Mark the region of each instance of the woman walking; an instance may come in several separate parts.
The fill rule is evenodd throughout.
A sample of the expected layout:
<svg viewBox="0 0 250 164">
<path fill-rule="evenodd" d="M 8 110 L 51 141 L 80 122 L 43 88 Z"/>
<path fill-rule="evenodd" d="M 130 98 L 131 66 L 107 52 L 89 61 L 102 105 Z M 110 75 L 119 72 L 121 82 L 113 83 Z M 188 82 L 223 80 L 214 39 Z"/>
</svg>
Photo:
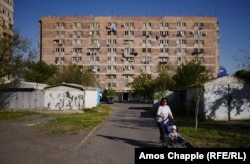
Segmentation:
<svg viewBox="0 0 250 164">
<path fill-rule="evenodd" d="M 166 98 L 162 98 L 160 102 L 160 104 L 157 110 L 157 124 L 159 128 L 160 136 L 160 141 L 162 144 L 164 146 L 166 139 L 165 125 L 166 125 L 169 119 L 173 119 L 173 115 L 170 108 L 167 103 L 167 99 Z"/>
</svg>

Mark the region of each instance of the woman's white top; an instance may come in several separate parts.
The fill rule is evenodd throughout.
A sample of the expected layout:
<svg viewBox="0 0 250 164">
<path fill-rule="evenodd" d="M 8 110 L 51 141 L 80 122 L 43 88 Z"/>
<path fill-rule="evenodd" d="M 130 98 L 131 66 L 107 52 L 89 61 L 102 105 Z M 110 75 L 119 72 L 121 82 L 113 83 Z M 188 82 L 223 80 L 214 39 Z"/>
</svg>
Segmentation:
<svg viewBox="0 0 250 164">
<path fill-rule="evenodd" d="M 164 106 L 159 106 L 157 111 L 157 115 L 159 115 L 163 116 L 163 118 L 161 117 L 157 117 L 157 122 L 162 122 L 164 120 L 165 125 L 168 121 L 170 119 L 168 118 L 170 114 L 172 117 L 172 113 L 170 107 L 167 105 Z"/>
</svg>

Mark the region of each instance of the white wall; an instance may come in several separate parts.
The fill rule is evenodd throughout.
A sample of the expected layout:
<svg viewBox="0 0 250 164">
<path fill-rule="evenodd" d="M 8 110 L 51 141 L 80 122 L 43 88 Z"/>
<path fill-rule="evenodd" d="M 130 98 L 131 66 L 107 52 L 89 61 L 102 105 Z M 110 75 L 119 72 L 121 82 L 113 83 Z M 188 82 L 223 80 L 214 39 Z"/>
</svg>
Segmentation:
<svg viewBox="0 0 250 164">
<path fill-rule="evenodd" d="M 43 92 L 39 90 L 35 90 L 33 91 L 27 91 L 9 92 L 5 94 L 7 95 L 8 93 L 10 99 L 6 100 L 6 104 L 7 103 L 5 107 L 7 109 L 22 109 L 31 110 L 29 109 L 36 110 L 43 109 Z"/>
<path fill-rule="evenodd" d="M 45 89 L 44 100 L 44 109 L 51 110 L 79 110 L 83 108 L 84 106 L 84 91 L 80 90 L 80 89 L 64 86 L 58 86 L 56 87 Z"/>
<path fill-rule="evenodd" d="M 97 97 L 98 95 L 96 90 L 85 90 L 85 101 L 84 108 L 91 108 L 97 106 L 98 102 L 97 103 L 98 98 Z"/>
<path fill-rule="evenodd" d="M 205 89 L 204 99 L 203 100 L 201 104 L 201 109 L 203 106 L 203 113 L 204 111 L 206 117 L 216 120 L 227 120 L 229 119 L 228 108 L 228 98 L 230 93 L 232 97 L 231 105 L 230 120 L 250 119 L 250 86 L 245 84 L 245 82 L 231 75 L 227 76 L 221 77 L 214 80 L 212 80 L 208 82 L 204 85 Z M 195 89 L 193 88 L 187 91 L 187 99 L 190 103 L 192 101 L 191 100 L 195 94 Z"/>
</svg>

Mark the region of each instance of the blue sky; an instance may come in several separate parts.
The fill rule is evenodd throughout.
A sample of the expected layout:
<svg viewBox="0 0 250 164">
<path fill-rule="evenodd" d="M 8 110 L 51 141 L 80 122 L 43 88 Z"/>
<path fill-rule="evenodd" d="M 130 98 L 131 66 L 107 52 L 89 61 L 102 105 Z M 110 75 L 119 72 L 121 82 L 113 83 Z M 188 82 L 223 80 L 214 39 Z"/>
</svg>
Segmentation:
<svg viewBox="0 0 250 164">
<path fill-rule="evenodd" d="M 32 39 L 33 47 L 37 49 L 39 29 L 38 26 L 38 21 L 44 16 L 121 16 L 217 16 L 220 30 L 219 33 L 220 38 L 219 42 L 220 48 L 220 64 L 226 69 L 228 74 L 232 74 L 237 70 L 240 63 L 235 60 L 237 58 L 243 58 L 244 55 L 250 55 L 250 19 L 248 18 L 250 15 L 250 0 L 14 0 L 14 28 L 19 30 L 23 37 Z"/>
</svg>

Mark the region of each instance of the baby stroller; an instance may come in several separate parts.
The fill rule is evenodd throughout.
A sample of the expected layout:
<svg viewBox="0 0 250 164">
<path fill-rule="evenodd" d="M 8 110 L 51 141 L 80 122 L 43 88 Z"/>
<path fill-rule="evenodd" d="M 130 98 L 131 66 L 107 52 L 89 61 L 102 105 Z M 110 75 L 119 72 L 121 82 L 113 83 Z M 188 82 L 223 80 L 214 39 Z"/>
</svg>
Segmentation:
<svg viewBox="0 0 250 164">
<path fill-rule="evenodd" d="M 178 128 L 173 120 L 169 120 L 165 125 L 165 129 L 166 135 L 165 133 L 166 140 L 165 138 L 167 147 L 181 148 L 185 147 L 184 148 L 188 147 L 186 146 L 186 142 L 181 135 L 180 136 L 179 130 Z"/>
</svg>

